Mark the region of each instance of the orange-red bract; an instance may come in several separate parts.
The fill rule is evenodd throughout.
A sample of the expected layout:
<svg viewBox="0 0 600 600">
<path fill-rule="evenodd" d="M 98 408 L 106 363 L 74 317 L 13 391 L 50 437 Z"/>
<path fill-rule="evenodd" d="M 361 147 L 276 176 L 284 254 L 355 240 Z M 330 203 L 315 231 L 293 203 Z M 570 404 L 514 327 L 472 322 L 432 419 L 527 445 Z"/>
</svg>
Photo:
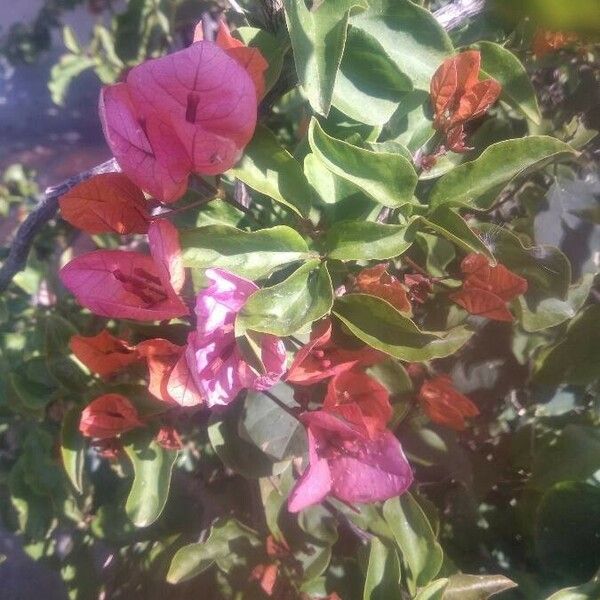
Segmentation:
<svg viewBox="0 0 600 600">
<path fill-rule="evenodd" d="M 204 398 L 199 392 L 187 365 L 185 354 L 185 347 L 176 345 L 165 339 L 157 338 L 141 342 L 137 347 L 139 354 L 147 361 L 149 373 L 149 390 L 155 397 L 166 402 L 178 404 L 182 406 L 194 406 L 204 402 Z"/>
<path fill-rule="evenodd" d="M 362 371 L 348 371 L 337 374 L 329 382 L 322 409 L 335 413 L 364 430 L 372 437 L 384 429 L 392 416 L 392 409 L 389 399 L 389 391 L 377 381 Z"/>
<path fill-rule="evenodd" d="M 135 348 L 131 347 L 128 343 L 112 335 L 108 331 L 104 330 L 95 336 L 88 337 L 77 335 L 72 336 L 70 340 L 70 348 L 74 355 L 93 372 L 103 377 L 108 377 L 140 359 Z"/>
<path fill-rule="evenodd" d="M 156 436 L 156 440 L 159 445 L 168 450 L 178 450 L 182 448 L 182 443 L 179 434 L 175 428 L 167 425 L 163 425 L 159 430 Z"/>
<path fill-rule="evenodd" d="M 456 390 L 453 386 L 450 377 L 446 375 L 440 375 L 432 379 L 426 380 L 420 388 L 419 399 L 426 413 L 432 421 L 459 431 L 464 429 L 466 425 L 465 419 L 479 414 L 479 410 L 471 400 Z"/>
<path fill-rule="evenodd" d="M 77 185 L 61 197 L 59 201 L 62 217 L 74 226 L 90 234 L 111 233 L 123 234 L 140 233 L 147 233 L 150 219 L 143 192 L 122 173 L 106 173 L 97 175 Z"/>
<path fill-rule="evenodd" d="M 252 80 L 256 89 L 257 100 L 261 100 L 264 95 L 265 87 L 265 73 L 268 68 L 268 64 L 260 51 L 256 48 L 247 46 L 239 40 L 233 37 L 225 21 L 221 20 L 219 26 L 215 42 L 218 46 L 224 50 L 245 69 Z M 194 42 L 202 41 L 204 36 L 201 21 L 196 27 L 194 34 Z"/>
<path fill-rule="evenodd" d="M 407 296 L 407 291 L 403 284 L 395 277 L 387 272 L 387 265 L 382 263 L 373 267 L 364 269 L 357 275 L 356 282 L 356 287 L 359 292 L 376 296 L 387 301 L 398 310 L 410 314 L 412 310 L 412 308 Z"/>
<path fill-rule="evenodd" d="M 533 44 L 533 51 L 537 58 L 541 58 L 548 54 L 555 52 L 567 46 L 577 40 L 576 34 L 570 32 L 552 31 L 542 29 L 538 29 L 534 37 Z"/>
<path fill-rule="evenodd" d="M 82 411 L 79 428 L 81 433 L 85 436 L 98 439 L 104 439 L 113 437 L 143 425 L 136 408 L 126 397 L 119 394 L 109 393 L 95 399 Z"/>
<path fill-rule="evenodd" d="M 524 294 L 528 288 L 527 280 L 513 273 L 501 264 L 491 266 L 486 257 L 480 254 L 473 253 L 466 256 L 461 263 L 461 267 L 464 277 L 463 287 L 449 297 L 472 314 L 500 321 L 512 321 L 513 317 L 505 304 L 518 296 Z"/>
<path fill-rule="evenodd" d="M 495 79 L 478 80 L 482 55 L 476 50 L 468 50 L 444 61 L 436 71 L 431 81 L 430 91 L 434 114 L 434 127 L 445 135 L 447 148 L 456 152 L 469 151 L 465 144 L 464 124 L 468 121 L 482 116 L 494 104 L 501 92 L 501 86 Z"/>
</svg>

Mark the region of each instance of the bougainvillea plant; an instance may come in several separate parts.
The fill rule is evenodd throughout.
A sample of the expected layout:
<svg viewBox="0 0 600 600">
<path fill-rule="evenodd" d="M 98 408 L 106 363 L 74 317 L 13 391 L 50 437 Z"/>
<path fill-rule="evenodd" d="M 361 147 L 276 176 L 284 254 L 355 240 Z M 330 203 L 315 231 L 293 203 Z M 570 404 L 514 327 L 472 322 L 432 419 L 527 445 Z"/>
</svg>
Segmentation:
<svg viewBox="0 0 600 600">
<path fill-rule="evenodd" d="M 543 116 L 528 70 L 579 43 L 577 36 L 520 27 L 503 37 L 469 25 L 450 37 L 433 13 L 410 0 L 285 0 L 279 14 L 248 27 L 242 8 L 188 24 L 187 46 L 129 61 L 100 93 L 99 118 L 115 169 L 80 182 L 60 197 L 62 237 L 79 236 L 88 243 L 64 245 L 58 276 L 50 278 L 57 309 L 37 316 L 47 349 L 33 388 L 28 382 L 41 358 L 34 354 L 10 376 L 11 386 L 37 416 L 49 414 L 62 429 L 55 456 L 51 434 L 29 436 L 10 481 L 25 535 L 39 541 L 69 519 L 78 523 L 77 552 L 67 551 L 63 569 L 89 573 L 89 591 L 73 585 L 75 598 L 191 597 L 355 600 L 543 598 L 570 584 L 597 598 L 599 469 L 598 413 L 591 400 L 598 391 L 598 292 L 593 288 L 598 262 L 574 269 L 561 249 L 537 242 L 544 194 L 563 172 L 575 173 L 585 144 L 595 137 L 581 122 L 563 131 Z M 590 515 L 584 548 L 561 546 L 567 528 L 585 528 L 582 514 Z M 64 508 L 58 521 L 42 505 L 47 497 Z M 30 470 L 34 453 L 46 453 L 48 465 Z M 577 213 L 596 228 L 598 207 Z M 564 590 L 551 598 L 580 598 Z M 34 400 L 45 385 L 47 401 Z M 34 503 L 26 491 L 39 487 Z"/>
</svg>

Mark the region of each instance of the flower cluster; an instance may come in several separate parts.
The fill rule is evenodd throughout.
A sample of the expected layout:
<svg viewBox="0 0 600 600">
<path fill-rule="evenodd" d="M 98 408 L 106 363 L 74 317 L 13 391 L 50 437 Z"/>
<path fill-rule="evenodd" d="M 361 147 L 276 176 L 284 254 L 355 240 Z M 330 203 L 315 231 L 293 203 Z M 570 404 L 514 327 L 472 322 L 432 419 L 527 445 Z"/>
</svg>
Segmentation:
<svg viewBox="0 0 600 600">
<path fill-rule="evenodd" d="M 289 511 L 298 512 L 331 496 L 348 504 L 387 500 L 406 491 L 413 481 L 413 472 L 390 425 L 394 412 L 388 389 L 367 372 L 368 368 L 389 359 L 385 354 L 349 339 L 329 317 L 316 319 L 308 342 L 296 351 L 289 367 L 285 340 L 270 334 L 251 331 L 254 357 L 239 343 L 238 316 L 260 287 L 250 280 L 222 268 L 207 268 L 202 272 L 204 284 L 192 299 L 192 287 L 184 267 L 178 230 L 169 219 L 169 211 L 153 216 L 147 194 L 157 202 L 173 202 L 186 191 L 190 173 L 213 175 L 225 171 L 235 163 L 254 133 L 258 100 L 264 95 L 264 73 L 267 65 L 259 51 L 243 46 L 221 23 L 216 44 L 204 41 L 199 28 L 192 47 L 131 69 L 125 82 L 103 89 L 100 110 L 106 138 L 124 173 L 101 175 L 77 186 L 59 201 L 65 220 L 89 233 L 146 234 L 149 253 L 129 249 L 97 250 L 74 258 L 60 272 L 61 281 L 81 305 L 100 317 L 141 321 L 184 320 L 188 333 L 184 344 L 156 337 L 132 343 L 104 329 L 94 336 L 72 336 L 71 352 L 96 375 L 106 379 L 138 363 L 147 365 L 147 390 L 170 411 L 211 410 L 230 405 L 246 390 L 267 390 L 282 380 L 292 387 L 303 410 L 297 417 L 306 429 L 309 459 L 288 498 Z M 469 50 L 442 64 L 431 83 L 436 116 L 435 124 L 451 150 L 464 151 L 464 123 L 484 113 L 501 91 L 495 80 L 478 81 L 480 54 Z M 463 287 L 450 298 L 471 313 L 499 320 L 512 320 L 505 303 L 527 290 L 527 282 L 501 265 L 491 266 L 484 256 L 471 254 L 462 261 Z M 392 274 L 385 263 L 365 268 L 350 278 L 343 291 L 377 297 L 406 320 L 430 299 L 435 281 L 420 273 Z M 116 455 L 122 434 L 150 424 L 130 399 L 120 393 L 106 393 L 93 400 L 81 414 L 80 431 L 92 440 L 105 457 Z M 454 389 L 448 376 L 440 375 L 422 382 L 417 400 L 432 421 L 459 430 L 479 411 L 471 401 Z M 156 433 L 156 441 L 167 448 L 181 448 L 179 434 L 166 418 Z M 255 573 L 263 588 L 272 590 L 277 569 L 270 563 Z"/>
</svg>

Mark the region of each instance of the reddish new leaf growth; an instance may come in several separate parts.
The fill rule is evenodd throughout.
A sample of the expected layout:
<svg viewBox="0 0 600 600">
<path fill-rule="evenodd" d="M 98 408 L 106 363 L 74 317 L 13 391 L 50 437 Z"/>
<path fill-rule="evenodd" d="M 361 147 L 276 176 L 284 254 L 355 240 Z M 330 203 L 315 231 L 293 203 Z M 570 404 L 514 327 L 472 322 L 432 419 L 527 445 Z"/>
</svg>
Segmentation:
<svg viewBox="0 0 600 600">
<path fill-rule="evenodd" d="M 434 75 L 431 81 L 430 91 L 434 114 L 434 127 L 445 136 L 445 144 L 448 149 L 457 152 L 465 152 L 469 150 L 465 145 L 465 124 L 469 121 L 484 115 L 487 111 L 497 100 L 501 91 L 501 86 L 495 79 L 478 80 L 481 60 L 481 56 L 478 51 L 470 50 L 461 53 L 443 62 Z"/>
<path fill-rule="evenodd" d="M 359 273 L 356 279 L 356 286 L 358 291 L 362 293 L 373 295 L 385 300 L 400 311 L 409 314 L 413 311 L 407 296 L 406 289 L 400 281 L 395 277 L 387 272 L 387 268 L 386 264 L 380 264 L 373 267 L 364 269 Z"/>
<path fill-rule="evenodd" d="M 533 51 L 537 58 L 541 58 L 549 54 L 557 51 L 571 44 L 577 40 L 577 35 L 571 32 L 551 31 L 543 29 L 538 29 L 534 37 L 533 44 Z"/>
<path fill-rule="evenodd" d="M 465 419 L 479 415 L 479 410 L 470 399 L 457 391 L 453 386 L 450 377 L 446 375 L 440 375 L 423 383 L 420 389 L 419 398 L 425 412 L 433 422 L 440 424 L 459 431 L 464 430 L 466 423 Z"/>
<path fill-rule="evenodd" d="M 511 272 L 502 264 L 491 266 L 486 257 L 480 254 L 473 253 L 466 256 L 461 263 L 461 267 L 464 277 L 463 287 L 457 292 L 451 295 L 450 299 L 457 303 L 470 313 L 479 316 L 501 321 L 512 321 L 513 317 L 506 304 L 528 290 L 527 280 Z"/>
<path fill-rule="evenodd" d="M 143 425 L 136 409 L 127 398 L 119 394 L 109 393 L 95 399 L 82 411 L 79 428 L 83 436 L 100 439 L 111 438 Z"/>
<path fill-rule="evenodd" d="M 228 170 L 240 157 L 243 149 L 252 137 L 256 125 L 257 113 L 256 91 L 252 80 L 243 66 L 212 42 L 200 41 L 185 49 L 164 57 L 148 61 L 131 69 L 125 82 L 103 88 L 100 99 L 100 115 L 106 140 L 123 171 L 139 186 L 161 201 L 173 202 L 186 192 L 189 174 L 215 175 Z"/>
<path fill-rule="evenodd" d="M 332 339 L 332 325 L 330 320 L 326 319 L 314 327 L 309 342 L 299 350 L 289 370 L 286 378 L 289 383 L 300 385 L 309 385 L 322 381 L 342 372 L 347 371 L 355 367 L 372 365 L 383 359 L 382 354 L 368 347 L 364 347 L 358 350 L 350 350 L 338 347 Z"/>
<path fill-rule="evenodd" d="M 241 65 L 246 71 L 252 80 L 254 84 L 258 101 L 263 98 L 265 89 L 265 73 L 268 68 L 268 64 L 260 51 L 256 48 L 246 46 L 239 40 L 233 37 L 225 21 L 221 19 L 216 38 L 216 44 Z M 203 29 L 202 22 L 199 22 L 194 33 L 194 42 L 203 41 Z"/>
<path fill-rule="evenodd" d="M 90 234 L 111 233 L 126 234 L 147 232 L 150 219 L 143 192 L 122 173 L 107 173 L 98 175 L 77 185 L 59 199 L 62 217 L 74 226 Z"/>
<path fill-rule="evenodd" d="M 139 360 L 139 356 L 135 348 L 130 346 L 127 342 L 112 335 L 104 329 L 99 335 L 88 337 L 77 335 L 72 336 L 70 340 L 70 348 L 74 355 L 93 372 L 103 377 L 107 377 L 121 370 L 127 366 Z"/>
<path fill-rule="evenodd" d="M 274 563 L 268 564 L 259 564 L 255 566 L 251 573 L 250 579 L 258 581 L 259 585 L 266 595 L 270 597 L 273 596 L 277 581 L 278 571 L 278 565 Z"/>
<path fill-rule="evenodd" d="M 361 371 L 348 371 L 336 375 L 329 382 L 325 399 L 323 405 L 323 410 L 336 414 L 363 430 L 372 438 L 384 429 L 392 416 L 392 410 L 387 389 L 374 379 Z"/>
</svg>

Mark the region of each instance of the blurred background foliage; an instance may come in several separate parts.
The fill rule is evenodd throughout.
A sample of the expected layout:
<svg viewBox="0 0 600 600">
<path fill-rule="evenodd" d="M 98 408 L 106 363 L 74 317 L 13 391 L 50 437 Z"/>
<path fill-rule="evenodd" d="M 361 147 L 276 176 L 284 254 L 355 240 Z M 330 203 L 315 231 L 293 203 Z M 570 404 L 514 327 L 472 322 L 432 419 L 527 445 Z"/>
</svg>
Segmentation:
<svg viewBox="0 0 600 600">
<path fill-rule="evenodd" d="M 569 259 L 573 273 L 560 286 L 583 280 L 591 291 L 591 305 L 574 320 L 546 329 L 516 327 L 514 333 L 493 322 L 485 322 L 462 352 L 440 364 L 484 414 L 469 431 L 460 435 L 423 423 L 408 378 L 393 390 L 402 418 L 397 432 L 417 473 L 417 501 L 445 551 L 441 577 L 459 570 L 475 574 L 503 574 L 520 585 L 500 597 L 541 600 L 560 588 L 578 586 L 583 598 L 600 598 L 599 584 L 592 582 L 600 557 L 600 404 L 598 358 L 600 354 L 600 292 L 591 285 L 600 261 L 600 171 L 598 167 L 600 116 L 600 60 L 593 36 L 600 28 L 597 2 L 528 1 L 504 2 L 451 31 L 456 48 L 484 39 L 501 43 L 520 57 L 537 92 L 543 118 L 529 133 L 548 133 L 571 143 L 580 153 L 577 160 L 536 173 L 507 192 L 507 201 L 489 215 L 488 241 L 497 242 L 499 225 L 508 221 L 537 246 L 556 245 Z M 357 542 L 351 533 L 354 514 L 338 506 L 350 526 L 335 532 L 328 512 L 314 508 L 298 523 L 279 509 L 273 485 L 290 487 L 291 469 L 279 474 L 271 457 L 243 458 L 258 448 L 227 434 L 240 426 L 234 411 L 222 421 L 199 414 L 178 424 L 186 446 L 176 462 L 165 512 L 149 527 L 134 527 L 132 516 L 147 500 L 143 489 L 131 498 L 131 480 L 144 461 L 136 451 L 150 442 L 132 437 L 129 458 L 107 463 L 93 449 L 82 453 L 73 414 L 107 386 L 90 375 L 69 353 L 68 340 L 74 332 L 92 335 L 104 321 L 77 309 L 57 283 L 56 270 L 67 254 L 115 242 L 99 235 L 92 239 L 56 219 L 37 238 L 27 266 L 0 301 L 0 552 L 8 557 L 0 567 L 4 597 L 11 585 L 25 593 L 32 581 L 47 590 L 46 598 L 177 598 L 262 598 L 258 585 L 249 592 L 248 572 L 264 558 L 264 531 L 284 530 L 295 554 L 283 567 L 292 579 L 300 572 L 312 582 L 305 594 L 317 596 L 331 584 L 344 600 L 362 597 L 362 577 L 353 558 Z M 102 83 L 114 82 L 140 61 L 190 44 L 194 26 L 204 13 L 219 14 L 229 3 L 193 0 L 45 0 L 34 17 L 1 32 L 0 49 L 6 74 L 43 60 L 51 48 L 62 47 L 48 74 L 47 85 L 52 102 L 69 110 L 68 97 L 91 80 L 80 78 L 89 71 Z M 35 159 L 11 165 L 11 154 L 2 156 L 4 170 L 0 184 L 0 258 L 6 256 L 15 228 L 35 205 L 40 193 Z M 277 97 L 263 118 L 287 148 L 301 156 L 306 152 L 302 122 L 308 115 L 305 100 L 285 77 L 288 53 Z M 204 533 L 218 516 L 210 537 L 214 552 L 192 580 L 168 569 L 175 552 Z M 476 147 L 524 134 L 524 120 L 504 105 L 497 107 L 494 119 L 478 130 Z M 578 33 L 580 41 L 536 60 L 531 49 L 537 24 Z M 197 223 L 243 224 L 248 217 L 215 201 L 193 215 Z M 257 1 L 238 2 L 249 11 L 249 22 L 281 36 L 284 29 Z M 110 383 L 151 412 L 151 403 L 135 372 Z M 365 128 L 333 110 L 327 126 L 340 137 L 364 133 Z M 153 326 L 125 322 L 118 333 L 131 339 L 151 335 Z M 411 250 L 418 262 L 440 267 L 426 242 Z M 68 24 L 73 11 L 85 11 L 89 35 Z M 214 451 L 220 436 L 231 444 L 228 467 Z M 359 526 L 379 533 L 387 527 L 375 513 Z M 265 226 L 271 218 L 258 199 L 252 209 Z M 70 162 L 44 174 L 56 177 L 80 163 Z M 260 485 L 242 476 L 247 469 L 259 469 Z M 232 9 L 227 14 L 234 25 L 243 21 Z M 433 10 L 448 3 L 420 2 Z M 477 152 L 455 158 L 458 162 L 476 157 Z M 101 147 L 97 126 L 91 138 Z M 560 345 L 573 339 L 566 354 Z M 555 599 L 577 597 L 566 592 Z M 177 325 L 168 334 L 176 340 Z"/>
</svg>

